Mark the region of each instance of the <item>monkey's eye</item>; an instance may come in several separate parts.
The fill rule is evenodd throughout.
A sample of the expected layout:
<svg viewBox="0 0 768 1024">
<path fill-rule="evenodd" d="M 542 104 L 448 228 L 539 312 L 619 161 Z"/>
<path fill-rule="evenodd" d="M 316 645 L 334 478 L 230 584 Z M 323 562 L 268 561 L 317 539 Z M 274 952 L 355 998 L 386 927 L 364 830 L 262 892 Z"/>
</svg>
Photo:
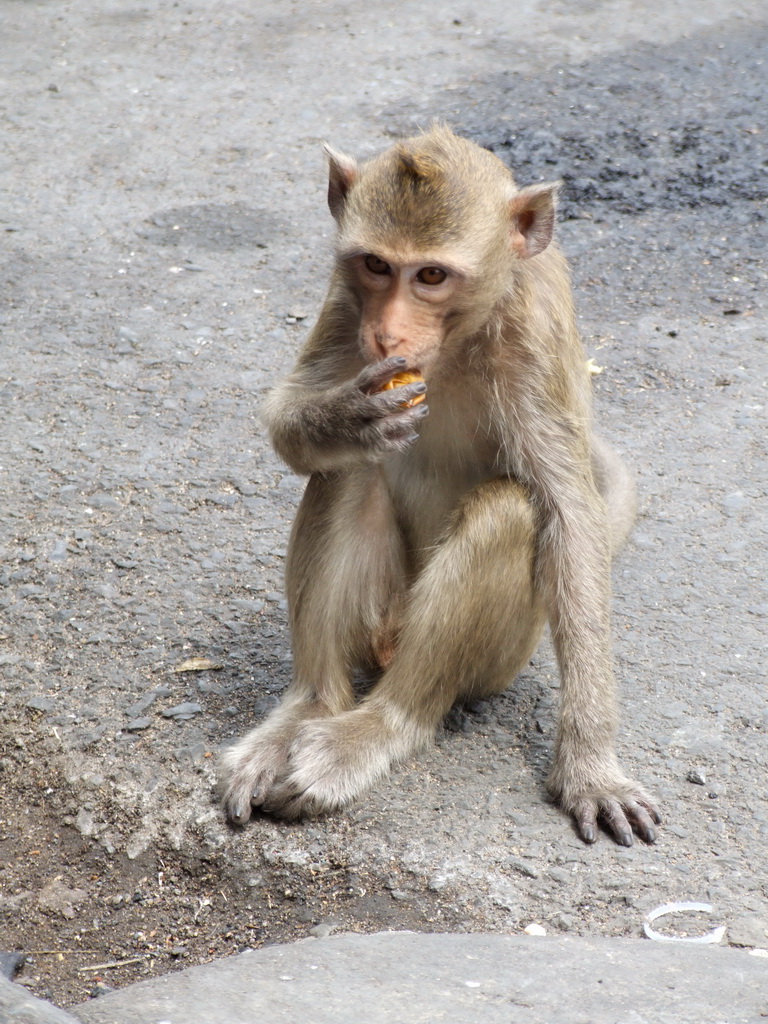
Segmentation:
<svg viewBox="0 0 768 1024">
<path fill-rule="evenodd" d="M 369 271 L 374 274 L 381 275 L 390 274 L 390 265 L 373 254 L 366 254 L 364 261 L 366 266 Z"/>
<path fill-rule="evenodd" d="M 445 271 L 436 267 L 425 267 L 417 275 L 417 280 L 424 284 L 433 286 L 441 284 L 446 279 L 447 275 Z"/>
</svg>

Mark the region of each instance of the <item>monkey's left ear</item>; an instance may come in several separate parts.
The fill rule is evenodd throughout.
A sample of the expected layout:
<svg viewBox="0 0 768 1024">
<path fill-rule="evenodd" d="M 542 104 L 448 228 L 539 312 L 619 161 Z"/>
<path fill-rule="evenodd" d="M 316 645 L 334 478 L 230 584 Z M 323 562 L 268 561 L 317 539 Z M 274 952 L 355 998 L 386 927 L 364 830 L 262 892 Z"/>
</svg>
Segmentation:
<svg viewBox="0 0 768 1024">
<path fill-rule="evenodd" d="M 510 201 L 509 206 L 511 225 L 511 247 L 519 258 L 528 258 L 534 256 L 545 250 L 551 241 L 554 229 L 556 201 L 562 182 L 531 185 L 518 191 Z"/>
<path fill-rule="evenodd" d="M 334 218 L 338 220 L 343 210 L 347 195 L 358 176 L 358 166 L 354 158 L 344 155 L 325 144 L 324 149 L 329 161 L 328 205 Z"/>
</svg>

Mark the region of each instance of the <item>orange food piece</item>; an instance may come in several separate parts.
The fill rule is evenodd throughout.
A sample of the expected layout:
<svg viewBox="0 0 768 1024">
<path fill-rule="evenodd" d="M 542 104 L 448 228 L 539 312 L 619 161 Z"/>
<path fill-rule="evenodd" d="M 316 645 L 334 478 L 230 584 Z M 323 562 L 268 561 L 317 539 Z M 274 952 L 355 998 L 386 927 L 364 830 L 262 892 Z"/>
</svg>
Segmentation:
<svg viewBox="0 0 768 1024">
<path fill-rule="evenodd" d="M 397 374 L 381 388 L 382 391 L 389 390 L 406 385 L 423 381 L 423 377 L 418 373 L 409 371 L 405 371 Z M 426 394 L 420 394 L 403 403 L 403 407 L 412 407 L 420 403 L 425 400 Z"/>
</svg>

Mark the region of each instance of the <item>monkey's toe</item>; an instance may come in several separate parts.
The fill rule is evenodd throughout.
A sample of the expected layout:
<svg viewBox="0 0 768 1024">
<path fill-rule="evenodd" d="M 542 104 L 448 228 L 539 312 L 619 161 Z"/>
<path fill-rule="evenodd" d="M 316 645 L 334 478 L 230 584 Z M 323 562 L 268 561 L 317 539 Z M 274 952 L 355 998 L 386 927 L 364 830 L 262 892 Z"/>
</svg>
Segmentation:
<svg viewBox="0 0 768 1024">
<path fill-rule="evenodd" d="M 254 810 L 267 809 L 264 805 L 269 801 L 272 791 L 275 786 L 275 777 L 271 772 L 267 777 L 262 772 L 254 779 L 254 772 L 246 770 L 240 775 L 231 780 L 224 794 L 223 801 L 224 810 L 229 820 L 236 825 L 245 825 L 252 817 Z"/>
<path fill-rule="evenodd" d="M 229 819 L 233 824 L 240 825 L 245 825 L 249 821 L 252 814 L 252 807 L 250 801 L 246 801 L 241 797 L 237 797 L 229 802 L 225 803 L 225 808 Z"/>
<path fill-rule="evenodd" d="M 323 789 L 322 784 L 317 787 L 312 785 L 305 789 L 300 788 L 301 784 L 292 776 L 274 787 L 263 807 L 264 812 L 289 821 L 317 818 L 325 814 L 340 810 L 345 806 L 345 802 L 334 798 Z"/>
<path fill-rule="evenodd" d="M 289 821 L 315 818 L 339 811 L 354 801 L 355 794 L 339 783 L 339 779 L 328 772 L 310 781 L 300 768 L 272 787 L 262 809 L 266 813 Z"/>
<path fill-rule="evenodd" d="M 259 807 L 265 802 L 275 782 L 286 770 L 289 742 L 287 737 L 266 737 L 257 730 L 253 732 L 223 754 L 220 765 L 223 783 L 223 805 L 228 818 L 233 824 L 244 825 L 250 820 L 254 808 Z"/>
<path fill-rule="evenodd" d="M 655 826 L 661 823 L 661 815 L 652 801 L 642 790 L 630 783 L 618 784 L 615 792 L 605 792 L 577 798 L 571 802 L 571 810 L 580 836 L 587 843 L 595 843 L 598 833 L 598 825 L 602 825 L 619 845 L 629 847 L 633 845 L 635 834 L 647 843 L 654 843 L 657 836 Z"/>
</svg>

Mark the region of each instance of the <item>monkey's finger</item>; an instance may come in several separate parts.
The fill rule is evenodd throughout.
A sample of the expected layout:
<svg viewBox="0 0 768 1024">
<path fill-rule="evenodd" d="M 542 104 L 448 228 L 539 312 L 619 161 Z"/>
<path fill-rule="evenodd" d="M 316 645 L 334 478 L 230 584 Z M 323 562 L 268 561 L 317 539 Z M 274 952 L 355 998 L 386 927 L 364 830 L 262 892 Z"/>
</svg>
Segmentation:
<svg viewBox="0 0 768 1024">
<path fill-rule="evenodd" d="M 314 816 L 319 812 L 313 806 L 304 789 L 292 782 L 289 778 L 273 788 L 263 809 L 268 813 L 286 820 L 296 820 Z"/>
<path fill-rule="evenodd" d="M 383 391 L 371 396 L 371 400 L 376 402 L 378 406 L 388 412 L 396 409 L 408 407 L 413 400 L 425 394 L 427 390 L 426 382 L 420 382 L 398 386 L 392 389 Z"/>
<path fill-rule="evenodd" d="M 656 839 L 656 831 L 653 824 L 661 824 L 661 817 L 654 805 L 650 802 L 625 799 L 624 804 L 627 815 L 636 833 L 647 843 L 653 843 Z"/>
<path fill-rule="evenodd" d="M 633 831 L 623 807 L 619 799 L 613 797 L 609 797 L 601 801 L 599 816 L 606 828 L 613 836 L 616 842 L 625 847 L 633 846 Z"/>
<path fill-rule="evenodd" d="M 573 809 L 573 813 L 580 836 L 586 842 L 591 844 L 595 842 L 598 834 L 597 815 L 597 804 L 590 800 L 582 800 L 577 803 Z"/>
<path fill-rule="evenodd" d="M 378 417 L 377 428 L 390 435 L 403 432 L 416 429 L 420 423 L 429 413 L 429 407 L 425 404 L 417 406 L 404 407 L 403 403 L 397 403 L 394 408 L 388 408 Z"/>
<path fill-rule="evenodd" d="M 423 406 L 405 408 L 397 407 L 391 410 L 375 424 L 376 428 L 388 435 L 393 435 L 415 429 L 419 423 L 427 414 L 427 408 Z"/>
<path fill-rule="evenodd" d="M 632 822 L 634 830 L 645 842 L 650 844 L 655 842 L 656 838 L 656 832 L 651 818 L 643 808 L 638 807 L 637 811 L 632 813 Z"/>
<path fill-rule="evenodd" d="M 662 814 L 655 804 L 648 798 L 645 798 L 639 801 L 639 802 L 650 814 L 655 824 L 661 824 L 663 820 Z"/>
<path fill-rule="evenodd" d="M 423 416 L 416 417 L 412 415 L 413 410 L 409 410 L 401 415 L 392 415 L 378 423 L 376 428 L 381 445 L 385 449 L 397 449 L 416 441 L 419 435 L 416 429 L 418 422 Z"/>
<path fill-rule="evenodd" d="M 401 356 L 395 356 L 364 367 L 355 380 L 355 384 L 359 389 L 368 394 L 377 392 L 398 373 L 403 371 L 407 364 L 406 358 Z"/>
</svg>

